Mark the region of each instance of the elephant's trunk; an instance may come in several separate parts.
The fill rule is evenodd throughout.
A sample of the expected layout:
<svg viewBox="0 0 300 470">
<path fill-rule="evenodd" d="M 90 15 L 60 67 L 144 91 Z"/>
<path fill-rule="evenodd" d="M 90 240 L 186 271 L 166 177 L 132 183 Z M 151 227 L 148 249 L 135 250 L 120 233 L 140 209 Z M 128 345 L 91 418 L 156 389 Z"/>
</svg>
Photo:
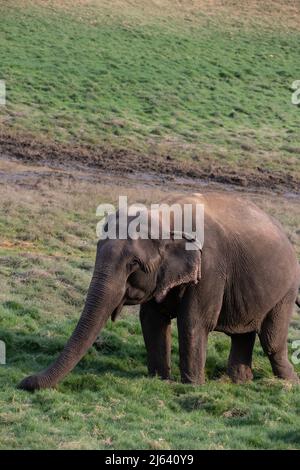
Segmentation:
<svg viewBox="0 0 300 470">
<path fill-rule="evenodd" d="M 84 309 L 76 327 L 73 333 L 58 358 L 46 369 L 40 373 L 26 378 L 20 383 L 19 388 L 27 390 L 32 390 L 44 388 L 53 387 L 61 380 L 72 370 L 95 341 L 97 336 L 109 317 L 122 300 L 124 293 L 124 282 L 117 295 L 115 283 L 113 289 L 112 285 L 109 265 L 104 270 L 102 265 L 101 274 L 95 271 L 90 285 Z"/>
</svg>

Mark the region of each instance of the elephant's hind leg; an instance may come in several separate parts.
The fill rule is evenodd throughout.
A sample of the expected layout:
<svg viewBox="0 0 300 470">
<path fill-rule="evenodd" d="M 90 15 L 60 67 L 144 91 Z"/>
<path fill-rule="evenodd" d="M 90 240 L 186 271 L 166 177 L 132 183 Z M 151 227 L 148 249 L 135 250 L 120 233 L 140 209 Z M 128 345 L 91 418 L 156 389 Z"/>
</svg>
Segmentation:
<svg viewBox="0 0 300 470">
<path fill-rule="evenodd" d="M 268 314 L 263 322 L 259 336 L 261 344 L 270 361 L 274 375 L 280 378 L 299 383 L 299 379 L 292 365 L 289 361 L 287 344 L 288 330 L 290 319 L 293 311 L 296 293 L 290 292 L 287 296 L 282 299 Z"/>
<path fill-rule="evenodd" d="M 152 301 L 142 305 L 140 309 L 140 317 L 143 335 L 146 347 L 147 353 L 148 370 L 150 375 L 158 375 L 163 379 L 170 379 L 171 363 L 171 319 L 158 312 L 158 306 Z"/>
<path fill-rule="evenodd" d="M 253 376 L 251 367 L 252 363 L 252 357 L 253 349 L 255 341 L 256 333 L 251 331 L 250 333 L 240 334 L 235 334 L 231 335 L 231 349 L 228 362 L 228 374 L 234 383 L 243 383 L 252 380 Z"/>
</svg>

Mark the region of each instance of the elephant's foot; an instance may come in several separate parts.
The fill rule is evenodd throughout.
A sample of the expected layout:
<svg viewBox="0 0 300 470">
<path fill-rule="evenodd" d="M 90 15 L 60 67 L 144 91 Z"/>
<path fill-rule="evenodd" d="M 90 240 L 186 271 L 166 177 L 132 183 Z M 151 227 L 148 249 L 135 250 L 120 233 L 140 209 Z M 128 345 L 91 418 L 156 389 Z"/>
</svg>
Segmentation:
<svg viewBox="0 0 300 470">
<path fill-rule="evenodd" d="M 300 385 L 300 379 L 298 375 L 294 372 L 293 374 L 289 374 L 284 377 L 279 377 L 283 380 L 289 381 L 290 382 L 296 385 Z"/>
<path fill-rule="evenodd" d="M 198 385 L 203 385 L 205 382 L 205 374 L 204 372 L 199 374 L 200 375 L 196 375 L 183 372 L 181 375 L 181 382 L 185 384 L 189 384 L 197 386 Z"/>
<path fill-rule="evenodd" d="M 285 380 L 291 382 L 295 384 L 300 384 L 300 380 L 292 365 L 285 357 L 282 361 L 274 360 L 274 358 L 270 358 L 272 367 L 274 374 L 274 375 L 283 380 Z"/>
<path fill-rule="evenodd" d="M 228 374 L 231 379 L 233 383 L 245 383 L 251 381 L 253 378 L 253 374 L 250 366 L 243 364 L 233 364 L 228 366 Z"/>
<path fill-rule="evenodd" d="M 169 367 L 163 370 L 160 370 L 153 368 L 148 367 L 148 373 L 150 377 L 154 377 L 157 376 L 163 380 L 170 380 L 171 378 L 171 371 Z"/>
</svg>

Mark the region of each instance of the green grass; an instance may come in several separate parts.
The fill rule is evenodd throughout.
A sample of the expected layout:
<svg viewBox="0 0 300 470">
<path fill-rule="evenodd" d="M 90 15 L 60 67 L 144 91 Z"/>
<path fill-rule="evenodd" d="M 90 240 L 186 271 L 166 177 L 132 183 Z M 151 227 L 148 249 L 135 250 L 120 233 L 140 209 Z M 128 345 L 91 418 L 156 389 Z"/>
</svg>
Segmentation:
<svg viewBox="0 0 300 470">
<path fill-rule="evenodd" d="M 0 17 L 0 76 L 7 83 L 7 106 L 0 109 L 0 121 L 3 127 L 44 136 L 65 142 L 80 142 L 130 148 L 145 153 L 171 154 L 178 158 L 199 160 L 199 164 L 213 163 L 253 169 L 258 166 L 298 173 L 300 168 L 298 127 L 299 119 L 299 108 L 291 104 L 291 83 L 300 77 L 300 67 L 298 58 L 299 30 L 277 29 L 275 20 L 272 28 L 265 28 L 260 24 L 252 24 L 247 27 L 237 21 L 229 26 L 222 18 L 213 19 L 199 14 L 186 21 L 183 14 L 163 20 L 154 15 L 145 23 L 140 16 L 128 16 L 126 8 L 121 12 L 103 10 L 92 2 L 84 8 L 76 5 L 76 11 L 43 7 L 37 2 L 29 2 L 26 8 L 8 2 L 2 9 Z"/>
<path fill-rule="evenodd" d="M 176 381 L 169 383 L 147 377 L 145 349 L 136 310 L 126 309 L 120 320 L 115 323 L 108 323 L 96 345 L 90 350 L 72 373 L 54 390 L 46 390 L 31 394 L 17 390 L 16 385 L 24 376 L 38 371 L 50 364 L 62 348 L 74 327 L 83 305 L 92 270 L 95 253 L 95 208 L 100 201 L 113 199 L 114 191 L 136 197 L 136 191 L 74 180 L 69 184 L 68 179 L 53 179 L 28 186 L 20 184 L 0 186 L 0 199 L 5 201 L 0 210 L 0 339 L 7 343 L 7 365 L 0 368 L 0 449 L 17 449 L 137 449 L 299 449 L 300 403 L 299 387 L 294 387 L 273 378 L 270 366 L 257 343 L 254 358 L 255 380 L 250 384 L 238 386 L 230 383 L 225 373 L 230 341 L 225 335 L 217 333 L 210 335 L 206 368 L 207 382 L 203 387 L 193 387 L 179 383 L 178 346 L 175 324 L 173 331 L 173 375 Z M 299 253 L 300 242 L 295 221 L 299 212 L 298 204 L 279 198 L 254 195 L 254 199 L 271 213 L 283 221 Z M 299 339 L 300 327 L 299 319 L 295 317 L 290 331 L 289 340 Z M 153 188 L 143 190 L 141 203 L 156 197 Z"/>
<path fill-rule="evenodd" d="M 1 306 L 2 325 L 1 332 L 8 345 L 9 366 L 0 368 L 2 386 L 0 396 L 1 448 L 25 448 L 152 449 L 188 449 L 299 448 L 299 415 L 300 397 L 298 388 L 290 389 L 270 378 L 270 371 L 259 349 L 255 353 L 256 380 L 253 384 L 244 386 L 232 385 L 222 377 L 228 352 L 228 342 L 219 334 L 210 339 L 207 369 L 208 383 L 202 387 L 191 387 L 176 383 L 168 383 L 146 377 L 145 358 L 139 323 L 134 316 L 128 316 L 113 326 L 109 325 L 104 333 L 100 350 L 92 349 L 72 374 L 55 390 L 47 390 L 31 395 L 15 390 L 15 383 L 30 371 L 45 367 L 61 349 L 68 333 L 73 327 L 74 320 L 65 320 L 58 325 L 55 321 L 37 321 L 37 310 L 26 309 L 26 320 L 22 318 L 21 307 L 17 304 Z M 176 344 L 174 348 L 175 369 L 174 374 L 178 380 L 178 357 Z M 14 316 L 18 319 L 18 329 L 14 323 Z"/>
</svg>

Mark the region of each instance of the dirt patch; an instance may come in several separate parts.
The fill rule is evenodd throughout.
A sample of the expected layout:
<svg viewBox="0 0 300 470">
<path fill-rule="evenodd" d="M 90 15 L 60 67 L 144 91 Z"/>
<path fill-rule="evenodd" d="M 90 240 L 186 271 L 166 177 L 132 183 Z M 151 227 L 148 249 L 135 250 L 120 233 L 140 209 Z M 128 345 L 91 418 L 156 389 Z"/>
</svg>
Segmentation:
<svg viewBox="0 0 300 470">
<path fill-rule="evenodd" d="M 52 168 L 63 169 L 80 169 L 84 168 L 98 170 L 117 175 L 127 175 L 139 173 L 162 177 L 166 176 L 170 178 L 186 178 L 192 182 L 195 178 L 205 181 L 233 185 L 239 187 L 271 189 L 277 191 L 288 191 L 300 194 L 300 181 L 294 175 L 284 172 L 274 172 L 258 167 L 256 171 L 241 170 L 237 171 L 227 167 L 215 166 L 205 167 L 202 162 L 184 162 L 177 160 L 171 156 L 162 157 L 155 155 L 144 155 L 125 149 L 116 149 L 87 145 L 70 145 L 55 143 L 30 137 L 0 132 L 0 157 L 8 159 L 17 159 L 23 162 L 38 165 L 46 165 Z"/>
<path fill-rule="evenodd" d="M 34 246 L 31 242 L 27 242 L 18 240 L 19 241 L 4 240 L 0 241 L 0 248 L 11 249 L 18 248 L 22 248 L 28 250 L 32 248 L 34 248 Z"/>
</svg>

